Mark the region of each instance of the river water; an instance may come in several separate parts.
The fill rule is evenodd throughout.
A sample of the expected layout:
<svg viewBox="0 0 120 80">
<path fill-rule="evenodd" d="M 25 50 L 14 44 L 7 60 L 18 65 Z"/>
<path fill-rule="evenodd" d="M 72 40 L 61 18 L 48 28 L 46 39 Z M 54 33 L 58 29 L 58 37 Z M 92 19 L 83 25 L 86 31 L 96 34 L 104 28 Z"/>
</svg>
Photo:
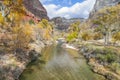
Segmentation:
<svg viewBox="0 0 120 80">
<path fill-rule="evenodd" d="M 20 77 L 20 80 L 106 80 L 103 76 L 96 74 L 92 72 L 87 64 L 85 59 L 81 54 L 74 50 L 69 49 L 65 49 L 59 46 L 60 45 L 55 46 L 51 45 L 53 46 L 46 47 L 42 52 L 42 56 L 41 56 L 36 60 L 30 63 Z"/>
</svg>

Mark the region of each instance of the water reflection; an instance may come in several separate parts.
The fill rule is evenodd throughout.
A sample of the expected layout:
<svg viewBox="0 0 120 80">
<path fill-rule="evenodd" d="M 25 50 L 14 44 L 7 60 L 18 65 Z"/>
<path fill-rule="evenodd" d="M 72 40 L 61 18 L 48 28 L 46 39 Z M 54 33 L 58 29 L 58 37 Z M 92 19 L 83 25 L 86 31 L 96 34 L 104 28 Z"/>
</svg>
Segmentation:
<svg viewBox="0 0 120 80">
<path fill-rule="evenodd" d="M 48 47 L 43 50 L 43 54 L 42 57 L 41 57 L 37 60 L 28 65 L 27 69 L 26 69 L 20 77 L 20 80 L 106 80 L 101 76 L 96 74 L 91 71 L 86 63 L 86 61 L 83 56 L 82 56 L 76 51 L 68 49 L 64 49 L 59 46 L 52 46 Z"/>
</svg>

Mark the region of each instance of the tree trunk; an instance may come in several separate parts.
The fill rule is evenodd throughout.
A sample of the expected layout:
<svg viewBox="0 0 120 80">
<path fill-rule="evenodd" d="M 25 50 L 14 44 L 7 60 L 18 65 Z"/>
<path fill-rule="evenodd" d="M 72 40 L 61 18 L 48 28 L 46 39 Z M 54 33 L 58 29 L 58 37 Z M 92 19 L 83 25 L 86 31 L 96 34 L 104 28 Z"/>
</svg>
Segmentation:
<svg viewBox="0 0 120 80">
<path fill-rule="evenodd" d="M 107 43 L 107 38 L 105 34 L 104 39 L 104 44 L 106 47 Z"/>
<path fill-rule="evenodd" d="M 109 32 L 106 32 L 105 36 L 104 37 L 105 41 L 104 44 L 106 47 L 109 43 Z"/>
</svg>

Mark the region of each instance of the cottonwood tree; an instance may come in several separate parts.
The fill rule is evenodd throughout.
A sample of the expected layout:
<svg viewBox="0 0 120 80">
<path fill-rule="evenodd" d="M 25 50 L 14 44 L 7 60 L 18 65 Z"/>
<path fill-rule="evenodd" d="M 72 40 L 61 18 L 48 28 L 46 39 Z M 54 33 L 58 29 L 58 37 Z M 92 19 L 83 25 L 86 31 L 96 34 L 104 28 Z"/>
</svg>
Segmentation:
<svg viewBox="0 0 120 80">
<path fill-rule="evenodd" d="M 31 25 L 27 25 L 22 22 L 23 18 L 24 15 L 25 17 L 25 10 L 23 5 L 22 0 L 4 0 L 0 2 L 0 11 L 1 9 L 0 22 L 3 24 L 1 25 L 5 27 L 3 27 L 5 31 L 6 32 L 12 33 L 11 34 L 12 39 L 12 43 L 13 43 L 11 47 L 15 50 L 15 49 L 20 48 L 24 49 L 23 48 L 28 46 L 29 43 L 31 38 L 32 32 L 31 32 L 32 30 L 30 26 Z"/>
<path fill-rule="evenodd" d="M 53 30 L 53 26 L 48 20 L 44 19 L 42 19 L 36 26 L 36 28 L 35 28 L 37 40 L 48 40 L 52 38 Z"/>
<path fill-rule="evenodd" d="M 0 10 L 3 17 L 6 18 L 9 16 L 7 15 L 14 17 L 14 14 L 19 13 L 17 14 L 24 13 L 24 9 L 23 5 L 22 0 L 3 0 L 5 1 L 0 1 Z M 11 14 L 12 14 L 12 15 L 11 16 Z M 19 18 L 20 18 L 20 17 L 19 16 Z"/>
<path fill-rule="evenodd" d="M 107 7 L 103 9 L 102 9 L 96 13 L 96 14 L 93 19 L 93 24 L 98 26 L 96 27 L 97 31 L 101 32 L 104 36 L 104 40 L 105 40 L 104 44 L 107 45 L 108 45 L 110 39 L 112 35 L 112 31 L 116 31 L 117 30 L 115 26 L 114 28 L 114 24 L 117 22 L 118 24 L 120 20 L 120 5 L 116 5 L 118 6 Z M 120 26 L 116 27 L 119 28 L 119 27 Z"/>
<path fill-rule="evenodd" d="M 70 42 L 78 38 L 78 36 L 80 29 L 79 27 L 80 23 L 81 22 L 77 21 L 76 22 L 71 24 L 68 30 L 68 32 L 67 41 Z"/>
</svg>

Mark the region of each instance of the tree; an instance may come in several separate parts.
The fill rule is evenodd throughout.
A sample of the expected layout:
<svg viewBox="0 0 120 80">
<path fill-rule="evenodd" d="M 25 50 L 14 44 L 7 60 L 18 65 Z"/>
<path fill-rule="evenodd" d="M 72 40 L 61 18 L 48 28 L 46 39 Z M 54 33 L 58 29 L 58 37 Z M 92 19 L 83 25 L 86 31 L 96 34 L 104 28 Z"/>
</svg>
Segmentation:
<svg viewBox="0 0 120 80">
<path fill-rule="evenodd" d="M 24 5 L 23 7 L 22 0 L 4 0 L 0 1 L 0 2 L 0 12 L 1 10 L 0 17 L 1 29 L 5 30 L 2 32 L 1 31 L 2 35 L 4 33 L 7 35 L 11 34 L 10 35 L 10 36 L 5 38 L 9 44 L 10 42 L 9 38 L 10 39 L 11 38 L 9 37 L 13 38 L 15 39 L 11 41 L 15 42 L 14 43 L 13 46 L 18 45 L 16 48 L 20 47 L 24 46 L 23 47 L 25 46 L 22 44 L 22 42 L 25 42 L 26 40 L 30 41 L 27 39 L 24 39 L 29 37 L 24 36 L 26 35 L 28 36 L 29 35 L 24 33 L 27 32 L 28 29 L 26 29 L 26 31 L 22 29 L 26 28 L 25 26 L 23 27 L 21 27 L 21 23 L 22 25 L 23 26 L 22 22 L 22 18 L 25 14 Z M 23 36 L 25 37 L 22 41 L 21 38 Z M 5 43 L 5 41 L 5 40 L 1 42 L 4 43 Z M 21 40 L 21 42 L 19 41 Z M 21 44 L 19 44 L 20 42 Z M 14 31 L 15 30 L 17 31 Z"/>
<path fill-rule="evenodd" d="M 53 25 L 49 22 L 47 21 L 49 20 L 43 19 L 36 25 L 36 30 L 35 28 L 36 32 L 37 40 L 47 40 L 51 39 L 53 32 Z"/>
<path fill-rule="evenodd" d="M 111 37 L 112 31 L 116 29 L 116 28 L 111 25 L 113 25 L 117 22 L 118 23 L 120 23 L 119 20 L 120 22 L 120 15 L 119 17 L 120 13 L 120 5 L 116 5 L 118 6 L 109 7 L 105 7 L 107 8 L 102 9 L 96 13 L 96 14 L 93 19 L 93 24 L 98 26 L 96 27 L 97 29 L 97 31 L 101 32 L 104 36 L 105 41 L 105 45 L 108 45 L 109 41 L 109 40 Z"/>
<path fill-rule="evenodd" d="M 91 24 L 90 20 L 88 20 L 83 22 L 82 22 L 79 27 L 80 27 L 80 32 L 79 30 L 78 38 L 80 42 L 81 44 L 83 40 L 85 41 L 93 39 L 93 29 L 91 28 Z"/>
<path fill-rule="evenodd" d="M 68 41 L 66 42 L 71 42 L 75 40 L 78 36 L 78 32 L 71 32 L 73 33 L 69 33 L 69 35 L 68 35 L 66 40 Z"/>
<path fill-rule="evenodd" d="M 0 5 L 1 11 L 3 13 L 1 13 L 5 20 L 5 22 L 10 22 L 9 26 L 10 25 L 13 27 L 16 22 L 17 22 L 17 23 L 22 21 L 22 19 L 25 14 L 25 9 L 22 2 L 24 1 L 22 0 L 3 0 L 5 1 L 1 1 L 1 7 Z"/>
<path fill-rule="evenodd" d="M 79 32 L 80 31 L 80 27 L 79 29 L 80 22 L 79 21 L 75 21 L 77 22 L 71 24 L 69 28 L 70 33 L 71 32 L 75 32 L 73 31 Z"/>
<path fill-rule="evenodd" d="M 78 39 L 78 36 L 80 29 L 79 27 L 80 23 L 79 21 L 76 22 L 71 24 L 68 30 L 69 32 L 68 31 L 67 41 L 69 42 L 74 41 L 77 37 Z"/>
</svg>

